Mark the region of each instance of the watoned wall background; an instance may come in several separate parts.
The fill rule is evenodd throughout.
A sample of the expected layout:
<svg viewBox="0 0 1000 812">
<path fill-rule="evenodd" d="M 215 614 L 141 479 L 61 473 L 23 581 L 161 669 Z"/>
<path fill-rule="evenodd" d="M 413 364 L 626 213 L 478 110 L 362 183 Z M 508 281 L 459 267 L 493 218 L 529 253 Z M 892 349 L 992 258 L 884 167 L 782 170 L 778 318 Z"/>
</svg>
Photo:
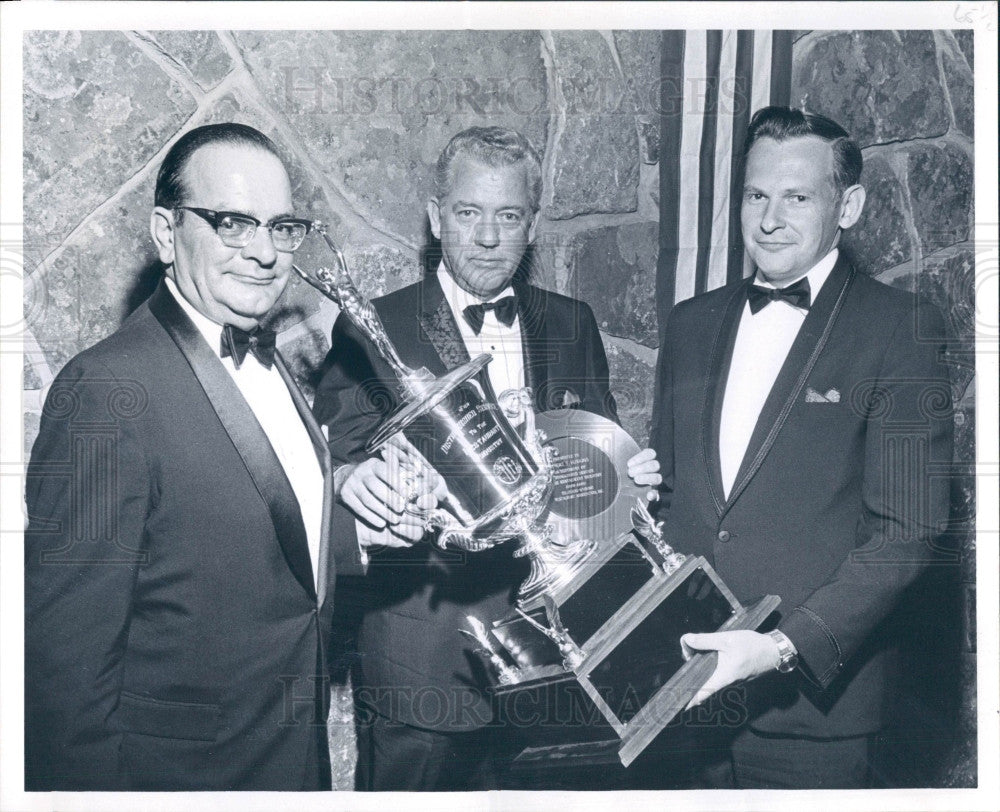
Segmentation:
<svg viewBox="0 0 1000 812">
<path fill-rule="evenodd" d="M 148 295 L 161 272 L 147 232 L 155 172 L 170 143 L 193 126 L 228 119 L 252 124 L 274 138 L 286 156 L 300 213 L 329 223 L 364 291 L 374 296 L 418 279 L 429 237 L 424 211 L 434 159 L 451 135 L 470 124 L 498 123 L 519 128 L 544 154 L 545 194 L 530 271 L 535 282 L 590 302 L 601 325 L 624 425 L 642 442 L 647 438 L 657 344 L 655 288 L 658 235 L 658 86 L 661 38 L 656 31 L 374 32 L 38 32 L 24 41 L 25 451 L 30 452 L 47 386 L 68 358 L 107 335 Z M 974 363 L 973 124 L 972 32 L 801 32 L 795 34 L 791 99 L 841 122 L 863 144 L 869 208 L 847 245 L 863 269 L 890 284 L 921 291 L 943 308 L 957 340 L 951 357 L 956 399 L 955 513 L 947 537 L 954 564 L 930 574 L 903 609 L 927 620 L 908 645 L 910 681 L 900 695 L 899 722 L 886 734 L 881 776 L 892 784 L 967 786 L 976 782 L 975 748 Z M 325 351 L 337 308 L 294 279 L 281 302 L 279 344 L 308 391 Z M 348 790 L 355 756 L 347 690 L 339 688 L 332 727 L 335 785 Z M 306 268 L 329 262 L 323 251 L 309 241 L 297 258 Z"/>
</svg>

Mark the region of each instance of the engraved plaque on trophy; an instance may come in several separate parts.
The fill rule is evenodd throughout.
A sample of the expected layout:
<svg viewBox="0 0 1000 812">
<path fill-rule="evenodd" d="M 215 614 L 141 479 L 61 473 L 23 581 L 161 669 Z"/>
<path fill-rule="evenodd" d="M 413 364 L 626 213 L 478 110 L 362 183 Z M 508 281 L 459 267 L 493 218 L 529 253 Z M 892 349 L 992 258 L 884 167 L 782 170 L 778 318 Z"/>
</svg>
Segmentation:
<svg viewBox="0 0 1000 812">
<path fill-rule="evenodd" d="M 462 546 L 476 550 L 476 540 L 487 540 L 496 534 L 509 507 L 537 489 L 544 490 L 549 482 L 539 482 L 540 466 L 522 438 L 509 423 L 497 402 L 486 370 L 490 355 L 482 355 L 436 380 L 426 396 L 407 400 L 383 422 L 367 445 L 372 452 L 400 432 L 442 477 L 448 485 L 447 506 L 452 518 L 468 537 Z"/>
</svg>

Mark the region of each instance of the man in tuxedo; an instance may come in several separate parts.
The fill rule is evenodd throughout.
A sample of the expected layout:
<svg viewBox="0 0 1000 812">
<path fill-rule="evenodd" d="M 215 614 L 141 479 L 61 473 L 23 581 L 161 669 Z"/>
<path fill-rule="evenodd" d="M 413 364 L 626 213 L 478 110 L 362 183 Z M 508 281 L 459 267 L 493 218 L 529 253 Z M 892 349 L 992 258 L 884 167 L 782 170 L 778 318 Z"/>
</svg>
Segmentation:
<svg viewBox="0 0 1000 812">
<path fill-rule="evenodd" d="M 311 224 L 294 216 L 290 182 L 275 145 L 262 133 L 241 124 L 217 124 L 193 129 L 173 144 L 158 173 L 150 229 L 166 274 L 156 291 L 114 334 L 69 361 L 50 388 L 27 474 L 25 712 L 27 790 L 319 790 L 331 786 L 325 724 L 328 701 L 325 654 L 332 608 L 333 563 L 328 541 L 342 512 L 345 532 L 353 538 L 353 517 L 333 506 L 328 450 L 321 432 L 262 321 L 284 291 L 296 250 Z"/>
<path fill-rule="evenodd" d="M 509 544 L 478 553 L 441 552 L 428 543 L 414 546 L 390 532 L 402 506 L 384 498 L 383 490 L 394 476 L 361 476 L 365 466 L 381 464 L 365 458 L 364 446 L 378 424 L 398 403 L 396 378 L 365 338 L 343 317 L 334 326 L 329 362 L 315 401 L 316 419 L 328 426 L 333 463 L 352 478 L 338 493 L 363 522 L 361 547 L 346 549 L 337 566 L 342 573 L 368 573 L 358 586 L 365 594 L 366 610 L 358 634 L 358 660 L 352 676 L 359 723 L 359 759 L 355 786 L 365 790 L 422 790 L 485 789 L 497 785 L 492 760 L 498 747 L 481 663 L 474 644 L 462 634 L 470 614 L 486 623 L 510 614 L 518 587 L 528 573 L 526 559 L 513 559 Z M 421 282 L 373 301 L 385 327 L 406 365 L 439 375 L 486 351 L 494 357 L 487 370 L 495 393 L 530 386 L 536 411 L 574 405 L 615 420 L 615 402 L 609 390 L 607 361 L 592 310 L 583 303 L 524 283 L 514 277 L 534 233 L 542 186 L 540 158 L 522 134 L 498 127 L 473 128 L 455 135 L 438 159 L 436 195 L 427 206 L 432 233 L 441 241 L 441 265 Z M 631 459 L 628 471 L 639 484 L 657 485 L 660 480 L 655 456 L 648 449 Z M 369 557 L 364 542 L 386 545 Z"/>
<path fill-rule="evenodd" d="M 748 679 L 748 722 L 732 739 L 726 771 L 714 774 L 722 787 L 858 788 L 867 784 L 869 739 L 883 723 L 894 644 L 883 623 L 905 590 L 936 552 L 934 541 L 948 517 L 948 482 L 938 471 L 951 462 L 952 418 L 949 381 L 942 360 L 944 330 L 941 316 L 932 306 L 859 273 L 838 248 L 841 232 L 857 223 L 864 203 L 861 151 L 840 126 L 823 116 L 772 106 L 754 114 L 745 143 L 741 233 L 757 269 L 753 277 L 680 303 L 670 314 L 660 358 L 652 443 L 665 469 L 661 516 L 666 536 L 686 552 L 706 555 L 739 600 L 746 602 L 769 593 L 781 596 L 773 630 L 684 635 L 684 652 L 718 652 L 716 671 L 692 704 L 735 682 Z"/>
</svg>

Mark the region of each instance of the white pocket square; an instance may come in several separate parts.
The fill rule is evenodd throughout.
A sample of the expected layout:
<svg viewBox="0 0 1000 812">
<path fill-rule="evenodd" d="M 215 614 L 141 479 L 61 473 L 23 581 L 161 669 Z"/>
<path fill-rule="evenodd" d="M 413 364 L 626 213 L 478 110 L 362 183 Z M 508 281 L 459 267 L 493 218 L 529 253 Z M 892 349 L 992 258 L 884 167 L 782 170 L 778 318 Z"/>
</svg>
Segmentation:
<svg viewBox="0 0 1000 812">
<path fill-rule="evenodd" d="M 581 398 L 575 393 L 567 389 L 563 394 L 563 401 L 562 408 L 573 408 L 582 403 Z"/>
<path fill-rule="evenodd" d="M 807 387 L 806 391 L 805 402 L 810 403 L 839 403 L 841 395 L 839 391 L 835 388 L 831 388 L 825 393 L 821 393 L 811 387 Z"/>
</svg>

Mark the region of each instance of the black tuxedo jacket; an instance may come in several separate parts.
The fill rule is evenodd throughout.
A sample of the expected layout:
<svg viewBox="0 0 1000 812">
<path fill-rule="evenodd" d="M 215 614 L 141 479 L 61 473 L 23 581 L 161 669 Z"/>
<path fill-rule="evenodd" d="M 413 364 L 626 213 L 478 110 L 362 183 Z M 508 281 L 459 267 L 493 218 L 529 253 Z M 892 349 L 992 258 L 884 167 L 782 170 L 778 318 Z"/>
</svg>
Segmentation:
<svg viewBox="0 0 1000 812">
<path fill-rule="evenodd" d="M 312 790 L 330 786 L 325 726 L 324 652 L 332 608 L 333 563 L 327 538 L 333 510 L 329 458 L 321 432 L 278 355 L 275 361 L 311 434 L 327 482 L 321 562 L 317 589 L 297 499 L 263 430 L 218 357 L 161 282 L 157 291 L 111 336 L 68 362 L 51 387 L 28 471 L 25 579 L 26 785 L 29 790 L 256 789 Z"/>
<path fill-rule="evenodd" d="M 841 256 L 810 310 L 767 399 L 728 499 L 723 494 L 719 457 L 719 423 L 732 349 L 751 279 L 682 302 L 671 313 L 661 354 L 651 445 L 657 449 L 665 480 L 662 516 L 667 540 L 682 552 L 705 555 L 743 602 L 771 593 L 783 599 L 775 619 L 800 652 L 801 668 L 789 677 L 773 674 L 750 683 L 750 723 L 762 732 L 821 737 L 861 735 L 882 725 L 893 642 L 880 627 L 907 585 L 938 552 L 933 541 L 948 518 L 948 467 L 952 458 L 951 390 L 942 357 L 944 329 L 939 311 L 907 293 L 886 286 L 856 272 Z"/>
<path fill-rule="evenodd" d="M 387 717 L 418 727 L 446 731 L 472 730 L 491 720 L 490 705 L 480 689 L 485 682 L 473 644 L 461 632 L 470 613 L 486 623 L 509 614 L 518 587 L 528 573 L 526 559 L 513 559 L 509 543 L 480 553 L 442 552 L 426 542 L 404 550 L 384 550 L 373 555 L 364 580 L 350 586 L 359 589 L 366 608 L 358 636 L 359 663 L 353 678 L 357 700 Z M 570 404 L 615 419 L 615 404 L 609 390 L 607 360 L 593 313 L 584 303 L 531 286 L 515 284 L 528 384 L 533 388 L 536 409 L 541 411 Z M 334 466 L 365 459 L 364 446 L 378 424 L 399 402 L 397 380 L 388 366 L 346 317 L 336 321 L 325 372 L 314 403 L 316 418 L 328 427 Z M 469 360 L 462 337 L 435 274 L 421 282 L 373 301 L 387 332 L 407 366 L 426 368 L 439 375 Z M 356 543 L 337 547 L 338 572 L 363 573 Z"/>
</svg>

